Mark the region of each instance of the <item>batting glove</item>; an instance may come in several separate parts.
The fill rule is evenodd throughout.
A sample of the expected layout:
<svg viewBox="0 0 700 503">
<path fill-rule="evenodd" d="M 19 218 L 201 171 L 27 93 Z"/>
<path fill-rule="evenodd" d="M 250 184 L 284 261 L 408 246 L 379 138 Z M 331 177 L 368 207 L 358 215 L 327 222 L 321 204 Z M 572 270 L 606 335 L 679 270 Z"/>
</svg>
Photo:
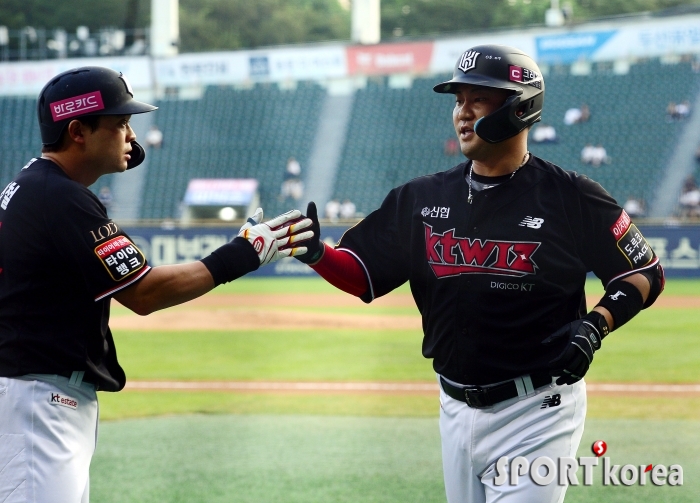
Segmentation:
<svg viewBox="0 0 700 503">
<path fill-rule="evenodd" d="M 299 255 L 307 252 L 307 248 L 303 246 L 296 246 L 297 244 L 313 238 L 314 234 L 312 230 L 299 232 L 312 226 L 312 221 L 307 218 L 299 219 L 302 215 L 300 211 L 296 210 L 289 211 L 261 224 L 263 213 L 262 209 L 258 208 L 253 216 L 241 228 L 238 235 L 249 241 L 260 258 L 260 265 L 266 265 L 285 257 Z"/>
<path fill-rule="evenodd" d="M 314 201 L 308 203 L 307 207 L 306 216 L 312 222 L 311 226 L 314 236 L 305 243 L 308 252 L 294 256 L 296 259 L 306 264 L 315 264 L 322 258 L 325 247 L 324 246 L 320 239 L 320 225 L 318 220 L 317 209 Z"/>
<path fill-rule="evenodd" d="M 600 313 L 592 311 L 580 319 L 566 325 L 544 340 L 541 344 L 548 346 L 566 340 L 566 345 L 559 355 L 548 363 L 551 375 L 560 376 L 556 381 L 556 385 L 573 384 L 583 378 L 587 372 L 593 360 L 594 353 L 601 347 L 602 339 L 608 334 L 609 330 L 606 320 Z"/>
</svg>

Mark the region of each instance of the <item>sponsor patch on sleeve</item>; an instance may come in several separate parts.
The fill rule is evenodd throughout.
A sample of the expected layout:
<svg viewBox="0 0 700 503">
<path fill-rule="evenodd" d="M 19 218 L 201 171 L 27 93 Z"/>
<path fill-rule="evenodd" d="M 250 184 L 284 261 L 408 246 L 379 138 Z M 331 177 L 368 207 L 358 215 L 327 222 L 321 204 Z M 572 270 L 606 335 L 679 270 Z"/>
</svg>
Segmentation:
<svg viewBox="0 0 700 503">
<path fill-rule="evenodd" d="M 125 236 L 118 236 L 100 245 L 95 248 L 95 253 L 102 262 L 114 281 L 122 281 L 143 268 L 146 263 L 145 258 L 141 251 Z"/>
<path fill-rule="evenodd" d="M 631 220 L 627 213 L 623 210 L 620 216 L 610 229 L 616 240 L 618 248 L 629 262 L 632 269 L 637 269 L 646 265 L 653 260 L 653 251 L 635 224 L 631 223 Z"/>
</svg>

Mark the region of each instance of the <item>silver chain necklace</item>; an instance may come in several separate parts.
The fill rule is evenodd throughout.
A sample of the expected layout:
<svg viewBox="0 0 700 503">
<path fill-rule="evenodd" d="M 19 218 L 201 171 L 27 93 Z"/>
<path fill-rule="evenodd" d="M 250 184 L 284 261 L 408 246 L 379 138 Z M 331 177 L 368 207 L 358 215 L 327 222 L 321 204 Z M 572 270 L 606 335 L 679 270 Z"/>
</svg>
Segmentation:
<svg viewBox="0 0 700 503">
<path fill-rule="evenodd" d="M 473 160 L 470 168 L 468 179 L 468 198 L 467 200 L 468 204 L 472 204 L 473 200 L 472 191 L 472 184 L 473 164 Z M 530 154 L 528 150 L 524 156 L 522 163 L 511 173 L 509 180 L 513 178 L 513 177 L 520 168 L 526 164 L 529 159 Z"/>
</svg>

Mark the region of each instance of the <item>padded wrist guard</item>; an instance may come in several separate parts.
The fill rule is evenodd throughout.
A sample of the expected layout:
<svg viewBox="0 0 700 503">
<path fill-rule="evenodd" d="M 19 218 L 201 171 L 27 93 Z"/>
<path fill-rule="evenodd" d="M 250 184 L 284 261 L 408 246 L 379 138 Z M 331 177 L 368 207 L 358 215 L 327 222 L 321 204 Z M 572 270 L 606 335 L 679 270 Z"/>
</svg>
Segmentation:
<svg viewBox="0 0 700 503">
<path fill-rule="evenodd" d="M 201 259 L 213 277 L 216 286 L 236 279 L 259 268 L 260 264 L 259 256 L 251 244 L 245 238 L 237 237 L 230 242 L 213 251 L 210 255 Z"/>
<path fill-rule="evenodd" d="M 623 325 L 639 313 L 643 307 L 644 303 L 641 292 L 631 283 L 621 280 L 617 280 L 609 285 L 604 296 L 597 305 L 606 309 L 611 313 L 614 321 L 614 329 L 617 329 Z"/>
</svg>

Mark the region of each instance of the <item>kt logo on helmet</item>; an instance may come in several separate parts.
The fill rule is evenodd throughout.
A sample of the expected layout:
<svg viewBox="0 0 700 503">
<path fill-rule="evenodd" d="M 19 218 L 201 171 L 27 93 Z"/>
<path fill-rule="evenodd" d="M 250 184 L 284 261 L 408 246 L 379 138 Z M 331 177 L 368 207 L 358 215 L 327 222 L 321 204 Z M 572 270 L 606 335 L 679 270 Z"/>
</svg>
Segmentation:
<svg viewBox="0 0 700 503">
<path fill-rule="evenodd" d="M 434 233 L 432 227 L 424 222 L 427 260 L 437 278 L 449 277 L 464 274 L 487 274 L 516 277 L 522 277 L 529 274 L 536 274 L 537 265 L 531 258 L 540 246 L 541 242 L 523 242 L 483 240 L 458 237 L 454 236 L 454 229 L 450 229 L 442 234 Z"/>
<path fill-rule="evenodd" d="M 265 243 L 264 239 L 260 236 L 258 236 L 252 243 L 252 245 L 254 249 L 258 254 L 262 252 L 264 248 Z"/>
<path fill-rule="evenodd" d="M 458 67 L 461 70 L 465 73 L 475 68 L 476 67 L 477 59 L 480 53 L 473 51 L 467 51 L 463 53 L 460 59 Z"/>
</svg>

